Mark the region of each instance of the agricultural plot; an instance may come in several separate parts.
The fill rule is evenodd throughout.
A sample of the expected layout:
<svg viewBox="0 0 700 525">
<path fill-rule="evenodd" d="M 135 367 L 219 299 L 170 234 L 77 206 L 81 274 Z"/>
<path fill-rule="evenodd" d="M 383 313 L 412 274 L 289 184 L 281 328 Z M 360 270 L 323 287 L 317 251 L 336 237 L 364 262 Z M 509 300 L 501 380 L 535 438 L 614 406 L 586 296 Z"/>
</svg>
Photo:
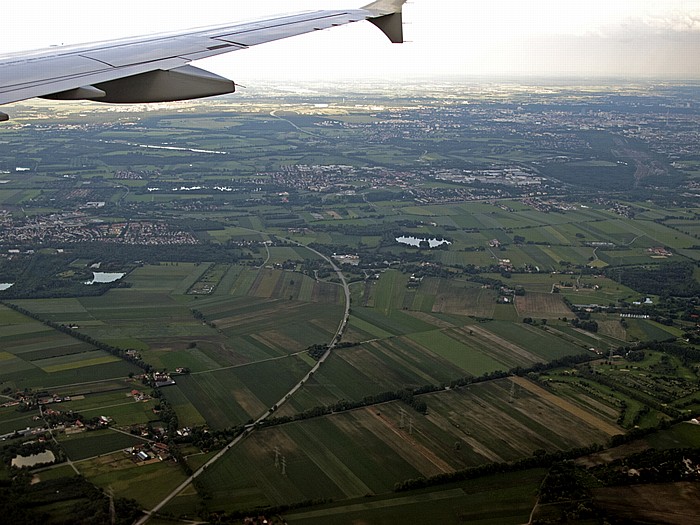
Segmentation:
<svg viewBox="0 0 700 525">
<path fill-rule="evenodd" d="M 438 251 L 435 256 L 442 263 L 449 266 L 464 265 L 487 266 L 493 263 L 493 257 L 489 252 L 485 251 Z M 487 243 L 481 236 L 478 241 L 469 241 L 466 247 L 481 246 Z"/>
<path fill-rule="evenodd" d="M 180 466 L 172 462 L 159 462 L 146 465 L 134 463 L 127 455 L 120 451 L 115 453 L 87 460 L 79 463 L 78 467 L 82 475 L 97 486 L 113 491 L 115 496 L 134 499 L 144 508 L 151 508 L 159 502 L 186 478 Z"/>
<path fill-rule="evenodd" d="M 99 416 L 105 416 L 111 418 L 117 427 L 126 427 L 137 424 L 144 424 L 150 421 L 155 421 L 158 417 L 152 412 L 157 400 L 151 399 L 144 401 L 135 401 L 131 393 L 133 389 L 143 390 L 143 386 L 134 382 L 127 385 L 111 385 L 107 382 L 103 384 L 94 384 L 83 386 L 82 393 L 70 395 L 71 400 L 53 404 L 52 408 L 56 410 L 77 412 L 88 418 L 93 418 Z M 104 391 L 99 390 L 104 387 Z"/>
<path fill-rule="evenodd" d="M 72 461 L 79 461 L 115 452 L 144 442 L 134 436 L 107 429 L 68 436 L 63 436 L 59 441 L 61 446 Z"/>
<path fill-rule="evenodd" d="M 133 291 L 113 290 L 100 299 L 81 299 L 93 318 L 101 322 L 78 324 L 80 331 L 100 341 L 116 344 L 121 340 L 132 340 L 151 347 L 168 346 L 176 339 L 185 342 L 200 337 L 204 338 L 214 336 L 216 332 L 193 317 L 189 308 L 169 295 L 158 297 L 146 295 Z"/>
<path fill-rule="evenodd" d="M 430 312 L 489 318 L 493 316 L 495 310 L 497 295 L 493 290 L 485 289 L 472 283 L 462 283 L 441 279 L 437 287 Z M 418 295 L 423 294 L 423 286 L 418 290 Z M 428 285 L 432 287 L 424 291 L 429 293 L 434 285 Z"/>
<path fill-rule="evenodd" d="M 331 304 L 340 304 L 344 299 L 341 287 L 335 284 L 315 280 L 302 274 L 274 269 L 266 268 L 260 270 L 248 289 L 248 296 L 262 298 L 292 300 Z"/>
<path fill-rule="evenodd" d="M 173 371 L 179 368 L 187 368 L 193 372 L 200 372 L 219 368 L 228 362 L 217 358 L 216 353 L 207 350 L 211 347 L 211 343 L 200 340 L 190 342 L 186 348 L 181 348 L 182 345 L 160 346 L 154 349 L 150 349 L 142 352 L 142 357 L 145 357 L 150 364 L 157 368 Z M 194 343 L 195 347 L 191 347 Z"/>
<path fill-rule="evenodd" d="M 343 499 L 389 492 L 396 482 L 421 475 L 428 476 L 494 461 L 506 461 L 529 456 L 537 448 L 552 451 L 599 442 L 620 431 L 616 427 L 569 403 L 558 401 L 536 385 L 514 384 L 509 379 L 470 386 L 464 389 L 421 396 L 428 406 L 428 416 L 418 415 L 399 401 L 265 429 L 252 435 L 202 476 L 202 487 L 212 496 L 211 509 L 247 508 L 253 504 L 279 504 L 317 497 Z M 280 459 L 285 459 L 286 477 L 281 474 Z M 570 432 L 573 424 L 578 432 Z"/>
<path fill-rule="evenodd" d="M 601 344 L 576 332 L 564 333 L 555 328 L 545 330 L 506 321 L 492 321 L 484 323 L 466 322 L 460 318 L 438 317 L 423 313 L 414 320 L 422 322 L 411 332 L 397 330 L 401 325 L 368 309 L 353 309 L 354 314 L 363 316 L 366 311 L 373 315 L 362 318 L 352 317 L 347 337 L 360 338 L 366 342 L 353 348 L 336 349 L 331 357 L 306 385 L 281 409 L 281 413 L 288 415 L 316 406 L 332 404 L 344 399 L 355 401 L 382 392 L 444 383 L 466 376 L 478 376 L 499 370 L 505 371 L 518 367 L 526 368 L 536 363 L 583 353 L 591 346 Z M 393 316 L 401 315 L 402 320 L 407 314 L 394 311 Z"/>
<path fill-rule="evenodd" d="M 224 428 L 242 424 L 263 414 L 269 408 L 282 398 L 286 392 L 304 376 L 310 367 L 303 359 L 297 356 L 271 360 L 177 377 L 177 385 L 181 393 L 212 428 Z M 175 396 L 176 404 L 184 406 L 183 400 Z M 191 412 L 186 417 L 193 419 L 197 416 Z"/>
<path fill-rule="evenodd" d="M 535 352 L 500 336 L 480 325 L 470 325 L 416 333 L 388 340 L 372 341 L 355 348 L 337 350 L 328 362 L 282 410 L 282 414 L 290 414 L 316 406 L 331 404 L 343 399 L 356 400 L 385 391 L 416 387 L 429 384 L 441 384 L 465 376 L 477 376 L 499 370 L 503 371 L 518 367 L 527 367 L 537 362 L 544 362 L 551 358 L 583 352 L 580 341 L 576 345 L 552 336 L 555 343 L 560 345 L 558 349 L 540 348 Z"/>
<path fill-rule="evenodd" d="M 611 424 L 617 424 L 623 405 L 622 400 L 634 409 L 642 408 L 633 401 L 617 395 L 611 390 L 600 385 L 592 386 L 587 382 L 562 374 L 554 374 L 552 378 L 547 378 L 548 391 L 550 390 L 557 396 L 596 414 L 601 419 Z M 625 424 L 624 419 L 621 424 Z"/>
<path fill-rule="evenodd" d="M 556 318 L 564 316 L 571 315 L 571 310 L 567 307 L 562 298 L 559 294 L 534 293 L 530 292 L 523 296 L 515 296 L 515 306 L 519 316 L 523 317 L 542 318 Z"/>
<path fill-rule="evenodd" d="M 219 264 L 211 264 L 200 276 L 199 274 L 197 281 L 190 286 L 186 292 L 190 295 L 208 295 L 213 293 L 218 287 L 222 278 L 226 275 L 229 270 L 229 265 Z"/>
<path fill-rule="evenodd" d="M 22 430 L 27 428 L 36 426 L 36 423 L 33 418 L 38 414 L 38 411 L 27 413 L 21 413 L 17 411 L 16 407 L 0 407 L 0 435 L 10 434 L 18 430 Z M 2 403 L 8 400 L 5 398 Z"/>
<path fill-rule="evenodd" d="M 163 390 L 163 395 L 167 400 L 178 416 L 178 420 L 181 425 L 190 427 L 204 425 L 206 424 L 206 420 L 199 412 L 181 389 L 179 384 L 169 386 L 169 387 Z"/>
<path fill-rule="evenodd" d="M 484 336 L 492 340 L 496 337 L 517 345 L 526 351 L 538 357 L 541 361 L 545 362 L 567 356 L 579 354 L 583 352 L 581 345 L 575 345 L 569 340 L 556 336 L 544 329 L 522 324 L 500 321 L 492 321 L 479 326 L 485 330 Z"/>
<path fill-rule="evenodd" d="M 466 523 L 477 525 L 490 525 L 494 523 L 505 525 L 518 525 L 526 522 L 535 502 L 535 494 L 545 474 L 543 469 L 481 478 L 472 481 L 448 485 L 432 491 L 427 490 L 417 491 L 408 495 L 392 495 L 346 502 L 317 510 L 295 511 L 284 516 L 291 525 L 353 525 L 357 523 L 439 523 L 447 525 Z"/>
<path fill-rule="evenodd" d="M 633 340 L 645 341 L 654 340 L 662 341 L 677 337 L 679 334 L 672 328 L 660 324 L 650 320 L 638 319 L 626 319 L 627 326 L 626 330 L 629 337 Z"/>
<path fill-rule="evenodd" d="M 700 520 L 697 516 L 697 502 L 700 497 L 700 491 L 696 483 L 681 482 L 677 483 L 647 485 L 624 487 L 608 487 L 592 490 L 593 499 L 595 503 L 606 512 L 618 519 L 628 523 L 659 523 L 683 525 L 700 525 Z"/>
<path fill-rule="evenodd" d="M 411 334 L 410 339 L 423 346 L 429 352 L 436 354 L 447 360 L 460 368 L 466 375 L 477 376 L 507 367 L 500 362 L 491 357 L 490 353 L 474 345 L 466 344 L 465 338 L 460 336 L 461 330 L 449 330 L 445 331 L 434 331 Z"/>
<path fill-rule="evenodd" d="M 300 351 L 313 344 L 324 344 L 329 342 L 335 332 L 342 317 L 342 306 L 284 300 L 244 299 L 219 300 L 213 303 L 199 303 L 198 308 L 216 327 L 227 339 L 235 354 L 239 354 L 253 360 L 279 356 Z M 217 356 L 215 360 L 219 361 L 226 356 Z"/>
<path fill-rule="evenodd" d="M 354 330 L 356 335 L 363 339 L 369 339 L 380 338 L 395 335 L 399 335 L 423 331 L 434 330 L 435 326 L 409 314 L 409 313 L 394 309 L 391 310 L 387 316 L 372 308 L 359 307 L 353 309 L 349 324 L 350 328 Z"/>
<path fill-rule="evenodd" d="M 594 363 L 593 375 L 567 370 L 550 373 L 546 379 L 552 392 L 588 410 L 592 410 L 610 421 L 619 421 L 625 428 L 654 426 L 668 417 L 663 411 L 665 407 L 674 407 L 691 416 L 694 408 L 700 405 L 692 402 L 698 391 L 696 372 L 682 363 L 678 358 L 655 352 L 645 351 L 645 357 L 640 361 L 628 362 L 623 359 L 615 360 L 612 365 L 602 361 Z M 664 404 L 660 405 L 658 400 L 663 400 Z"/>
<path fill-rule="evenodd" d="M 382 274 L 374 292 L 374 309 L 378 312 L 386 316 L 390 314 L 392 310 L 397 309 L 404 303 L 403 298 L 406 291 L 406 285 L 409 277 L 393 269 Z"/>
<path fill-rule="evenodd" d="M 648 436 L 645 440 L 653 447 L 660 450 L 676 448 L 700 448 L 700 425 L 696 425 L 691 423 L 681 423 L 670 428 L 670 429 Z"/>
<path fill-rule="evenodd" d="M 127 376 L 131 372 L 137 372 L 137 368 L 105 352 L 96 350 L 91 346 L 54 330 L 34 320 L 2 307 L 2 321 L 0 335 L 0 383 L 12 389 L 22 389 L 27 388 L 38 389 L 50 387 L 54 388 L 73 383 Z"/>
<path fill-rule="evenodd" d="M 127 276 L 127 282 L 131 283 L 135 289 L 143 291 L 160 291 L 174 293 L 185 293 L 201 276 L 207 270 L 209 265 L 206 263 L 164 263 L 157 265 L 148 265 L 137 268 Z"/>
<path fill-rule="evenodd" d="M 229 265 L 227 270 L 213 292 L 216 295 L 230 295 L 235 284 L 241 274 L 244 270 L 244 267 L 236 265 Z"/>
</svg>

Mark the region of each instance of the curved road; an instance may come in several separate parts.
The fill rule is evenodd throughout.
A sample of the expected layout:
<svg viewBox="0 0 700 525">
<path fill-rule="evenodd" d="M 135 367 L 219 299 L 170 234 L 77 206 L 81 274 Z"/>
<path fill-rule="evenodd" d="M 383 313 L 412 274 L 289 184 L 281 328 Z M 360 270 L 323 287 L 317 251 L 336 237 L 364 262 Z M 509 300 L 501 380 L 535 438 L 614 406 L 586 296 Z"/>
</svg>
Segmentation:
<svg viewBox="0 0 700 525">
<path fill-rule="evenodd" d="M 269 417 L 284 403 L 305 384 L 327 359 L 335 347 L 340 341 L 350 316 L 351 299 L 349 286 L 342 271 L 332 259 L 309 247 L 294 241 L 290 241 L 299 246 L 305 248 L 321 257 L 329 263 L 342 283 L 345 296 L 345 309 L 343 317 L 327 349 L 311 370 L 274 405 L 270 408 L 252 424 L 247 425 L 243 432 L 177 487 L 160 502 L 135 523 L 135 525 L 144 525 L 154 515 L 185 489 L 208 468 L 224 456 L 228 451 L 239 443 L 255 430 L 257 424 L 261 423 Z"/>
</svg>

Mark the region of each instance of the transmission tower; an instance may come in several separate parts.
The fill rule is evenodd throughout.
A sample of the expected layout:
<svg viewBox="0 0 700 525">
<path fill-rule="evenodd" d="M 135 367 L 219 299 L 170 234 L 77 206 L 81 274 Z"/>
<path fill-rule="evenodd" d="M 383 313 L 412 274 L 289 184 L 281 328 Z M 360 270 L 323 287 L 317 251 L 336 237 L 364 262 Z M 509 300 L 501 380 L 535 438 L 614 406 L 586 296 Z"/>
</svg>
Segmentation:
<svg viewBox="0 0 700 525">
<path fill-rule="evenodd" d="M 279 468 L 279 462 L 280 456 L 279 447 L 276 446 L 275 449 L 275 468 Z"/>
<path fill-rule="evenodd" d="M 402 407 L 400 410 L 400 419 L 399 428 L 403 429 L 405 426 L 405 421 L 406 413 L 404 409 Z"/>
</svg>

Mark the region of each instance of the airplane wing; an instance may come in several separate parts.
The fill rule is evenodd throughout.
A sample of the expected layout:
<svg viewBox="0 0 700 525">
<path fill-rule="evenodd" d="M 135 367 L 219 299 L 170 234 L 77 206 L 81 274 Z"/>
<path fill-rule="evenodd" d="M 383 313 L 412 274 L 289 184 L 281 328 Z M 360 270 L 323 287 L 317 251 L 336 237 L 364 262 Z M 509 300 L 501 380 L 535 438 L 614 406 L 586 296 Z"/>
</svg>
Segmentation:
<svg viewBox="0 0 700 525">
<path fill-rule="evenodd" d="M 110 103 L 160 102 L 198 98 L 235 92 L 234 82 L 190 65 L 190 62 L 268 42 L 360 21 L 368 20 L 384 32 L 392 42 L 403 43 L 402 8 L 406 0 L 378 0 L 360 9 L 315 11 L 277 17 L 260 21 L 194 29 L 184 31 L 81 45 L 47 49 L 22 53 L 0 56 L 0 105 L 37 97 L 59 100 L 91 100 Z M 0 111 L 0 122 L 10 117 Z"/>
</svg>

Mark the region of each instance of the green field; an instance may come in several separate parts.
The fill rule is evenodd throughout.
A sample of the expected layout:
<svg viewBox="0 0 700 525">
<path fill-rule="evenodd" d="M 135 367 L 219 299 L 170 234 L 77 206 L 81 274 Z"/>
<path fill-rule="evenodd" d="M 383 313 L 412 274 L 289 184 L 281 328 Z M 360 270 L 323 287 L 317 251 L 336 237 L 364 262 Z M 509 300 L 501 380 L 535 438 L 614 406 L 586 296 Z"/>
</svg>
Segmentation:
<svg viewBox="0 0 700 525">
<path fill-rule="evenodd" d="M 263 505 L 274 505 L 306 499 L 313 494 L 335 499 L 344 499 L 389 492 L 395 482 L 420 475 L 427 476 L 494 461 L 506 461 L 528 456 L 536 449 L 555 450 L 599 442 L 619 430 L 588 411 L 578 409 L 575 405 L 556 402 L 545 390 L 525 382 L 512 387 L 509 379 L 470 386 L 466 389 L 425 395 L 429 415 L 419 415 L 401 403 L 394 402 L 265 429 L 252 435 L 202 476 L 203 489 L 211 496 L 210 509 L 228 510 Z M 569 432 L 573 420 L 577 423 L 577 434 Z M 281 456 L 285 460 L 286 474 L 281 473 Z M 383 469 L 375 468 L 380 461 Z"/>
<path fill-rule="evenodd" d="M 88 432 L 81 434 L 66 436 L 60 440 L 60 444 L 70 459 L 74 461 L 78 461 L 111 453 L 144 442 L 138 438 L 110 430 L 99 430 L 101 431 Z"/>
<path fill-rule="evenodd" d="M 519 473 L 485 477 L 470 482 L 446 485 L 432 491 L 425 490 L 412 492 L 407 495 L 398 494 L 390 496 L 368 498 L 316 509 L 297 511 L 285 515 L 285 519 L 292 525 L 314 525 L 318 524 L 351 525 L 360 522 L 370 525 L 386 523 L 440 523 L 449 524 L 472 523 L 478 525 L 500 524 L 513 525 L 524 523 L 528 518 L 533 505 L 536 491 L 544 475 L 543 470 L 533 470 Z"/>
</svg>

